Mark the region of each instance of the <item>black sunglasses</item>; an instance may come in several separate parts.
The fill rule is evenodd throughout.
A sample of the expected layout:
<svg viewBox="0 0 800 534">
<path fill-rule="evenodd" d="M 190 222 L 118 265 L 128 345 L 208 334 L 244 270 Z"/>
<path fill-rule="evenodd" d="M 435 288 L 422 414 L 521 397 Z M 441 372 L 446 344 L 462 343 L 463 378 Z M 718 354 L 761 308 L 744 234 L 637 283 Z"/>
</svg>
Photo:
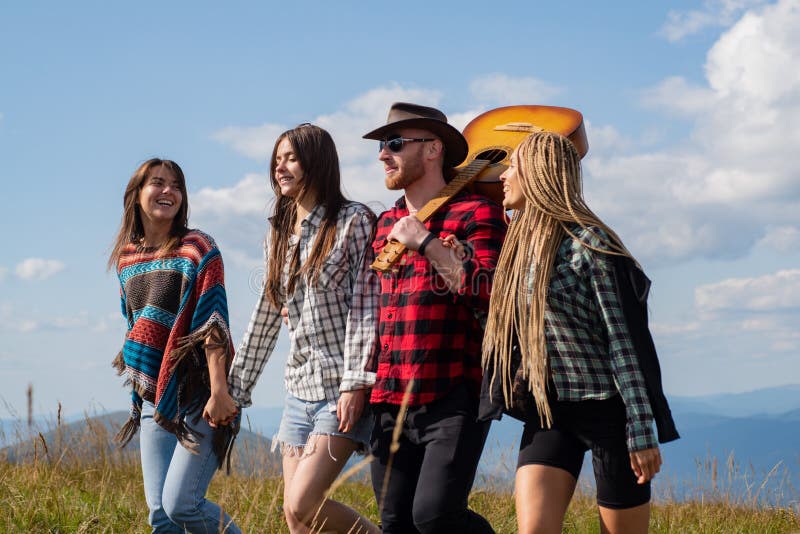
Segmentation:
<svg viewBox="0 0 800 534">
<path fill-rule="evenodd" d="M 384 147 L 386 147 L 392 152 L 396 153 L 401 151 L 405 143 L 418 142 L 425 142 L 434 141 L 434 138 L 410 138 L 397 137 L 389 139 L 379 141 L 379 151 L 383 150 Z"/>
</svg>

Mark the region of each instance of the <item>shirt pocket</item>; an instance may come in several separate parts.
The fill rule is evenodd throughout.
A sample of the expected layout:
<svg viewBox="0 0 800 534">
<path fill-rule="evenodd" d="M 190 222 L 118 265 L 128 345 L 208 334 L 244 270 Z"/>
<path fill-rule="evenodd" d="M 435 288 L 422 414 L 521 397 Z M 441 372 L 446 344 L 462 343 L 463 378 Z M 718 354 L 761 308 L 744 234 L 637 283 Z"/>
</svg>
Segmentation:
<svg viewBox="0 0 800 534">
<path fill-rule="evenodd" d="M 340 249 L 333 249 L 322 265 L 316 283 L 316 288 L 320 291 L 331 291 L 344 292 L 349 284 L 347 281 L 348 263 L 345 250 Z"/>
<path fill-rule="evenodd" d="M 547 293 L 547 304 L 550 309 L 554 311 L 563 311 L 572 309 L 576 298 L 577 280 L 576 274 L 571 268 L 569 264 L 557 263 L 552 267 Z M 534 280 L 531 278 L 530 283 L 531 285 L 530 290 L 535 291 L 532 285 Z M 536 294 L 531 296 L 536 299 Z"/>
<path fill-rule="evenodd" d="M 437 290 L 437 272 L 429 260 L 417 253 L 413 253 L 413 277 L 418 290 L 432 289 Z M 446 292 L 446 287 L 444 289 Z"/>
<path fill-rule="evenodd" d="M 590 290 L 590 285 L 585 273 L 577 272 L 572 264 L 563 263 L 553 266 L 547 299 L 549 308 L 554 312 L 569 317 L 574 324 L 580 324 L 585 326 L 593 324 L 596 320 L 595 316 L 597 307 L 596 299 Z"/>
</svg>

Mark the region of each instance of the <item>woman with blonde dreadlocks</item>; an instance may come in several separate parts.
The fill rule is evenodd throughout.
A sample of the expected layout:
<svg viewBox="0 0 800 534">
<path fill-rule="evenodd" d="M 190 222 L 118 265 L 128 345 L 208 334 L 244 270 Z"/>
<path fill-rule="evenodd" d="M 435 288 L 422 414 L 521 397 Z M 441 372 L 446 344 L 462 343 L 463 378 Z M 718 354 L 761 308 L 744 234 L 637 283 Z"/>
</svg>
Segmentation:
<svg viewBox="0 0 800 534">
<path fill-rule="evenodd" d="M 481 404 L 481 418 L 499 418 L 504 412 L 524 421 L 515 484 L 519 532 L 561 533 L 564 515 L 573 494 L 586 450 L 592 450 L 601 532 L 647 533 L 649 518 L 650 481 L 660 469 L 661 457 L 653 427 L 655 421 L 661 443 L 679 438 L 662 391 L 658 362 L 647 325 L 646 301 L 649 282 L 618 236 L 591 211 L 583 199 L 580 159 L 571 141 L 557 134 L 539 131 L 526 138 L 512 155 L 510 167 L 503 173 L 504 207 L 514 210 L 495 276 L 483 347 L 484 381 Z"/>
</svg>

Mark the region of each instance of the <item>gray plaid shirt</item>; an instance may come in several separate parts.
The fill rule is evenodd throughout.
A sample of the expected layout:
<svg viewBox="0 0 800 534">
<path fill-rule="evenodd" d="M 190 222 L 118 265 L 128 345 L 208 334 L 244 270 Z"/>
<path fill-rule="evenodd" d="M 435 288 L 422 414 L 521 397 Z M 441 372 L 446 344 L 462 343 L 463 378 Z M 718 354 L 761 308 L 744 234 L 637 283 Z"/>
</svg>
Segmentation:
<svg viewBox="0 0 800 534">
<path fill-rule="evenodd" d="M 294 293 L 286 299 L 290 340 L 290 348 L 285 373 L 285 385 L 288 392 L 300 399 L 311 401 L 337 401 L 341 392 L 372 386 L 375 374 L 364 371 L 366 360 L 344 355 L 344 346 L 353 290 L 357 278 L 362 269 L 366 251 L 370 248 L 375 222 L 375 215 L 364 204 L 349 202 L 342 207 L 338 217 L 335 243 L 323 265 L 316 284 L 310 286 L 305 278 L 298 279 Z M 260 296 L 243 339 L 236 353 L 229 375 L 232 397 L 242 407 L 251 406 L 251 392 L 274 348 L 282 322 L 280 312 L 268 300 L 263 283 Z M 289 248 L 283 274 L 284 288 L 287 280 L 288 263 L 295 247 L 299 245 L 301 266 L 308 259 L 324 215 L 324 207 L 318 206 L 301 222 L 301 236 L 293 236 L 293 243 Z M 269 231 L 265 243 L 265 258 L 269 258 Z"/>
<path fill-rule="evenodd" d="M 589 249 L 567 235 L 557 253 L 550 279 L 545 317 L 547 347 L 552 377 L 559 400 L 573 401 L 607 399 L 619 393 L 626 407 L 627 419 L 627 443 L 630 452 L 658 446 L 653 429 L 653 418 L 645 383 L 616 290 L 614 265 L 609 255 Z M 608 249 L 598 238 L 576 225 L 571 229 L 581 241 L 601 250 Z M 607 239 L 606 233 L 596 227 L 589 228 Z"/>
</svg>

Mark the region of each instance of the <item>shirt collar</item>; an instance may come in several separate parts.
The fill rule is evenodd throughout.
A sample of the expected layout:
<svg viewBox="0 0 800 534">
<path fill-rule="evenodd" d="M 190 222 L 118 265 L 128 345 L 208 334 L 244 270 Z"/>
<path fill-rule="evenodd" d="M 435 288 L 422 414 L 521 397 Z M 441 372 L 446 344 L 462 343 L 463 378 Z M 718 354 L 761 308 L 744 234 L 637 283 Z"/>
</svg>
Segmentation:
<svg viewBox="0 0 800 534">
<path fill-rule="evenodd" d="M 317 204 L 312 210 L 301 222 L 301 226 L 305 224 L 309 224 L 317 228 L 318 228 L 323 220 L 325 213 L 325 207 L 321 204 Z M 272 224 L 274 224 L 275 215 L 268 217 L 268 221 Z"/>
<path fill-rule="evenodd" d="M 325 215 L 325 206 L 322 204 L 317 204 L 306 217 L 301 223 L 301 225 L 307 223 L 313 227 L 318 228 L 321 224 Z"/>
</svg>

